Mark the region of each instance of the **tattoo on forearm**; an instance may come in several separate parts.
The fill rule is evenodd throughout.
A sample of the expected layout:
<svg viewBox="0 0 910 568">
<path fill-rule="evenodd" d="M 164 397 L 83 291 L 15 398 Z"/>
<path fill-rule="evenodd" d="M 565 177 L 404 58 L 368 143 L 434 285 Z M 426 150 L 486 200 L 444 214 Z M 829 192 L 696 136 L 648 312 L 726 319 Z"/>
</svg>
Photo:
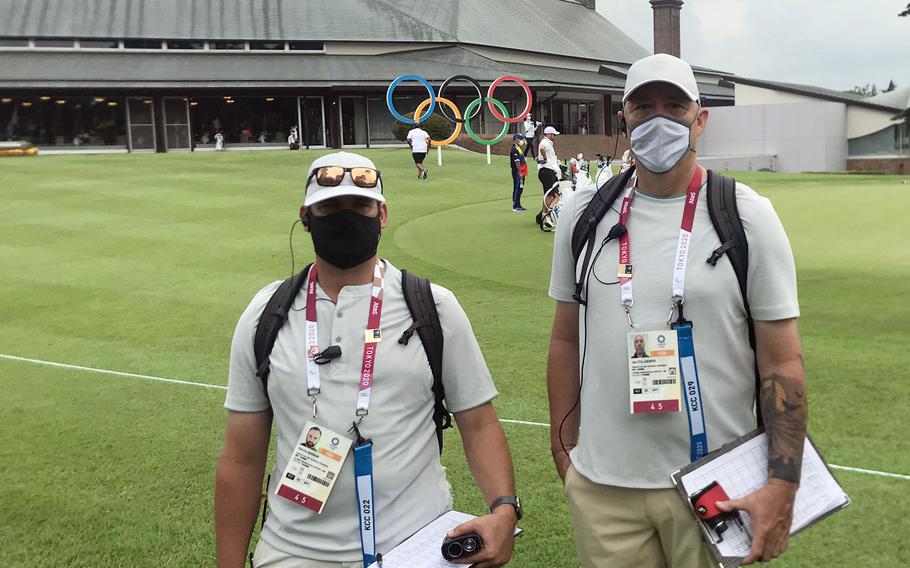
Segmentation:
<svg viewBox="0 0 910 568">
<path fill-rule="evenodd" d="M 798 483 L 800 479 L 801 465 L 806 431 L 807 415 L 807 405 L 804 381 L 790 377 L 785 377 L 775 373 L 762 379 L 761 410 L 769 442 L 769 476 L 778 479 Z"/>
</svg>

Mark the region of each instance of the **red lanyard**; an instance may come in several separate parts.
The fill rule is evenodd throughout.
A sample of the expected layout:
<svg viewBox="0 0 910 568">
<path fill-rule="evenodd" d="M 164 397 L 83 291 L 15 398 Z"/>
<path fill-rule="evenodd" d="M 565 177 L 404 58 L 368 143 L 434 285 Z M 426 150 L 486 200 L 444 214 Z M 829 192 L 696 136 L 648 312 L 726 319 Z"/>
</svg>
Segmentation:
<svg viewBox="0 0 910 568">
<path fill-rule="evenodd" d="M 373 274 L 371 298 L 366 329 L 364 336 L 364 346 L 361 372 L 359 376 L 359 388 L 356 415 L 362 417 L 368 414 L 374 375 L 375 363 L 378 344 L 381 340 L 381 330 L 380 326 L 382 306 L 384 275 L 381 263 L 377 260 Z M 314 417 L 316 414 L 316 398 L 320 392 L 320 383 L 319 366 L 314 359 L 319 352 L 316 301 L 317 268 L 314 264 L 310 270 L 307 289 L 306 312 L 307 362 L 307 374 L 308 394 L 312 397 L 314 406 Z"/>
<path fill-rule="evenodd" d="M 683 302 L 684 292 L 685 273 L 695 214 L 702 181 L 701 168 L 696 165 L 696 170 L 691 180 L 686 194 L 683 214 L 680 227 L 680 232 L 677 253 L 674 259 L 673 288 L 672 286 L 674 304 Z M 622 301 L 630 326 L 634 327 L 631 317 L 631 308 L 634 303 L 634 297 L 632 286 L 633 266 L 631 262 L 631 246 L 628 228 L 619 238 L 619 263 L 618 274 L 621 290 Z M 619 222 L 623 227 L 627 226 L 635 193 L 633 184 L 624 197 L 621 204 Z"/>
</svg>

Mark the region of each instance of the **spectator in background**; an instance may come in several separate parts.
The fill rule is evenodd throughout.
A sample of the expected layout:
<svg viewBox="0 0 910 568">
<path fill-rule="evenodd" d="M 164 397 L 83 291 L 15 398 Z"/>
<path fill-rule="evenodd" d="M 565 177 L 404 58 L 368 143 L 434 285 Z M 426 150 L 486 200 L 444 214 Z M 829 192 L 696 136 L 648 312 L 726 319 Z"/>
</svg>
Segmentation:
<svg viewBox="0 0 910 568">
<path fill-rule="evenodd" d="M 583 135 L 587 135 L 587 125 L 586 114 L 582 114 L 579 119 L 578 124 L 579 130 L 579 134 Z"/>
<path fill-rule="evenodd" d="M 428 174 L 428 169 L 424 167 L 423 162 L 428 151 L 428 141 L 431 139 L 429 133 L 422 129 L 418 124 L 414 124 L 408 134 L 406 140 L 412 151 L 412 156 L 418 172 L 417 179 L 426 179 Z"/>
<path fill-rule="evenodd" d="M 537 151 L 537 142 L 536 138 L 538 129 L 541 124 L 541 122 L 533 120 L 531 113 L 529 113 L 522 124 L 525 142 L 525 154 L 535 156 Z"/>
<path fill-rule="evenodd" d="M 520 198 L 523 191 L 524 183 L 527 172 L 527 167 L 524 147 L 525 137 L 519 133 L 513 134 L 513 143 L 510 152 L 510 165 L 513 182 L 513 192 L 512 196 L 514 212 L 524 212 L 526 209 L 521 206 Z"/>
<path fill-rule="evenodd" d="M 544 136 L 538 146 L 537 163 L 538 161 L 538 176 L 543 188 L 543 193 L 545 193 L 554 185 L 558 183 L 561 174 L 554 144 L 555 139 L 560 133 L 552 126 L 547 126 L 544 130 Z"/>
</svg>

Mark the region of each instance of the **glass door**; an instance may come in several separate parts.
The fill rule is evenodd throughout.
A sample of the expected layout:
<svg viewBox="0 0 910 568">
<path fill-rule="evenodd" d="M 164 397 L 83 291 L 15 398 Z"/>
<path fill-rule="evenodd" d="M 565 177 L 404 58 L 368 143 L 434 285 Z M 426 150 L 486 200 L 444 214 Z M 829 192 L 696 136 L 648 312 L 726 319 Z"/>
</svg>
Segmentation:
<svg viewBox="0 0 910 568">
<path fill-rule="evenodd" d="M 304 130 L 301 140 L 301 145 L 308 147 L 326 147 L 324 99 L 320 96 L 300 97 L 301 114 Z"/>
<path fill-rule="evenodd" d="M 153 102 L 151 98 L 132 97 L 127 99 L 128 109 L 127 115 L 129 135 L 129 151 L 156 151 L 156 139 L 154 123 L 155 114 Z"/>
<path fill-rule="evenodd" d="M 342 147 L 349 147 L 354 146 L 361 147 L 365 147 L 367 143 L 367 130 L 366 99 L 362 96 L 340 96 L 340 111 L 342 138 Z"/>
<path fill-rule="evenodd" d="M 187 98 L 167 97 L 164 100 L 165 139 L 167 151 L 178 150 L 189 150 L 191 147 L 188 102 Z"/>
</svg>

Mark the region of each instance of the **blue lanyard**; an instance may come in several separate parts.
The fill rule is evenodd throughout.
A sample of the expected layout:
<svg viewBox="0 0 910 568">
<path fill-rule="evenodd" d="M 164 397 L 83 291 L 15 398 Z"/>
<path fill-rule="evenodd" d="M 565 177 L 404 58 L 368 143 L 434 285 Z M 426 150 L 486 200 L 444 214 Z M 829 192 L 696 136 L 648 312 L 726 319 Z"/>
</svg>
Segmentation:
<svg viewBox="0 0 910 568">
<path fill-rule="evenodd" d="M 371 441 L 362 439 L 358 434 L 359 439 L 354 449 L 354 455 L 355 483 L 360 529 L 363 563 L 364 567 L 368 567 L 375 561 L 376 551 L 375 524 L 375 511 L 373 477 L 372 451 L 373 445 Z"/>
<path fill-rule="evenodd" d="M 682 381 L 683 397 L 686 406 L 690 435 L 690 457 L 693 462 L 699 459 L 709 452 L 704 417 L 694 346 L 692 323 L 683 319 L 680 312 L 680 319 L 672 326 L 677 332 L 679 351 L 680 368 Z"/>
</svg>

